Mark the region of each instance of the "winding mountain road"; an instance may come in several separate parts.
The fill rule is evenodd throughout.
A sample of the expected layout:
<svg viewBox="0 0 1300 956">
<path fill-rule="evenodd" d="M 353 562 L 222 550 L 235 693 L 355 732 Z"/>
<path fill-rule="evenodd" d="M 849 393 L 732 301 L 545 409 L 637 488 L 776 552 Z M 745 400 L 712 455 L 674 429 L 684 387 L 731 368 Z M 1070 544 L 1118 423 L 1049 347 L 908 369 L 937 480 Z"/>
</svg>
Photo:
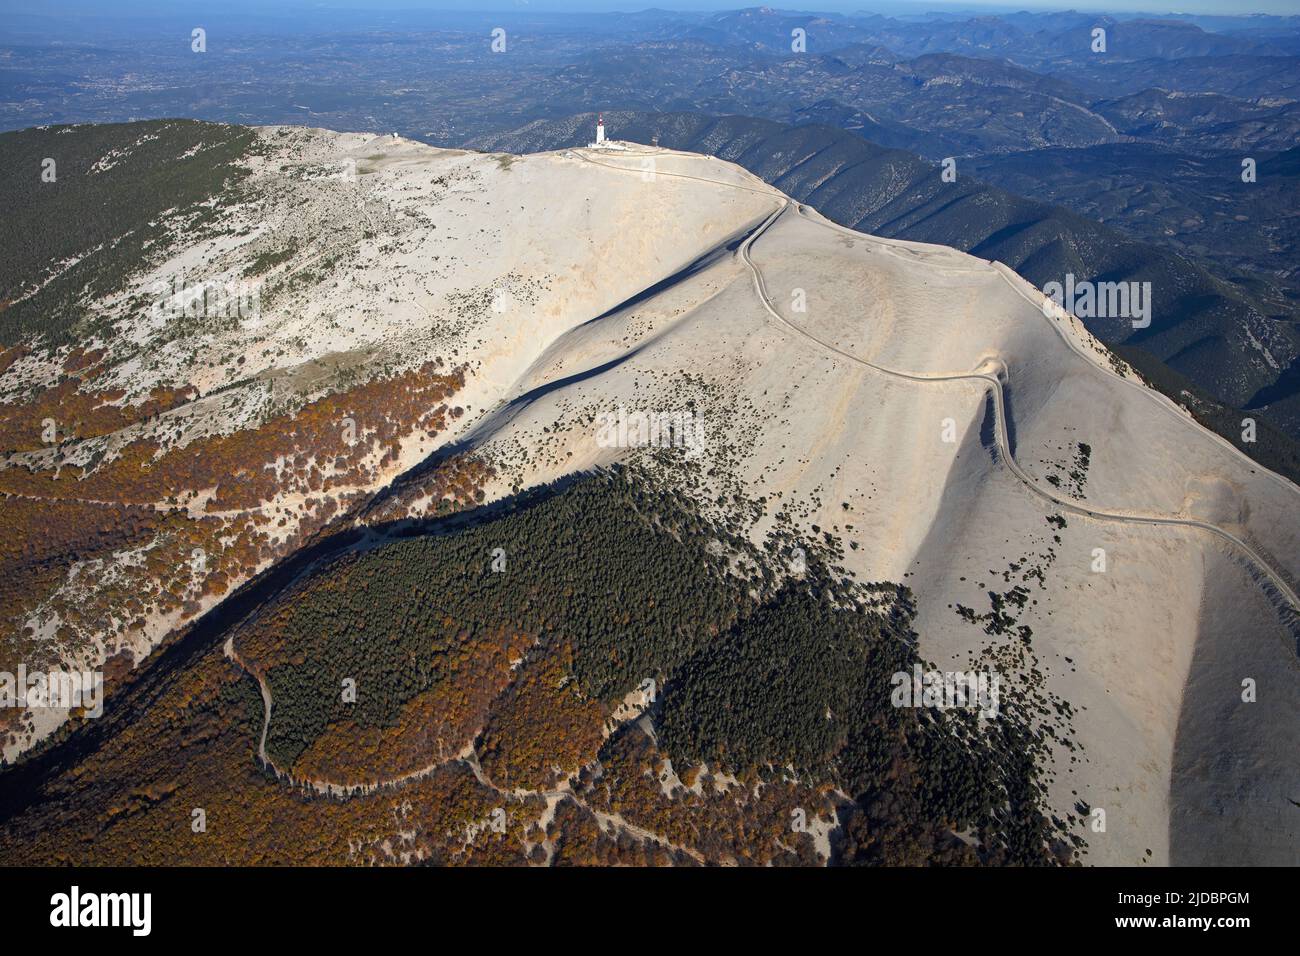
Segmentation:
<svg viewBox="0 0 1300 956">
<path fill-rule="evenodd" d="M 508 799 L 537 798 L 545 800 L 567 800 L 591 815 L 603 830 L 618 830 L 643 843 L 653 842 L 670 850 L 688 855 L 698 863 L 706 861 L 703 854 L 694 848 L 676 843 L 664 836 L 629 821 L 619 814 L 599 810 L 589 804 L 571 788 L 569 780 L 563 781 L 560 786 L 542 790 L 533 790 L 524 788 L 506 789 L 494 782 L 484 773 L 473 746 L 474 735 L 461 753 L 444 758 L 396 776 L 363 782 L 339 782 L 316 778 L 298 778 L 276 764 L 265 750 L 272 714 L 272 696 L 268 682 L 261 672 L 249 666 L 234 647 L 234 640 L 232 636 L 227 638 L 223 646 L 224 655 L 258 682 L 263 704 L 263 721 L 258 743 L 257 756 L 261 764 L 275 774 L 277 779 L 301 790 L 325 796 L 341 797 L 370 794 L 384 789 L 392 789 L 410 781 L 425 777 L 450 764 L 459 763 L 469 770 L 480 785 Z"/>
<path fill-rule="evenodd" d="M 749 270 L 757 293 L 766 311 L 787 330 L 850 362 L 899 379 L 915 382 L 968 381 L 993 389 L 996 424 L 995 437 L 999 455 L 1013 475 L 1036 496 L 1069 513 L 1102 521 L 1197 529 L 1212 534 L 1235 548 L 1265 575 L 1289 606 L 1300 615 L 1300 598 L 1282 572 L 1239 537 L 1214 524 L 1192 518 L 1137 512 L 1086 508 L 1042 488 L 1018 463 L 1010 448 L 1003 384 L 998 374 L 1007 375 L 1007 368 L 998 360 L 988 360 L 980 368 L 993 364 L 993 370 L 943 373 L 908 372 L 873 363 L 821 339 L 782 315 L 772 304 L 762 273 L 751 257 L 752 246 L 792 205 L 804 220 L 862 239 L 876 238 L 807 214 L 805 208 L 774 188 L 764 189 L 699 176 L 655 170 L 654 175 L 699 181 L 754 192 L 778 200 L 779 206 L 742 242 L 738 253 Z M 1057 333 L 1075 353 L 1091 365 L 1165 404 L 1169 399 L 1098 364 L 1059 327 L 1052 325 Z M 1257 464 L 1216 434 L 1220 443 L 1256 468 L 1299 494 L 1300 490 L 1285 479 Z M 588 163 L 640 175 L 643 171 L 597 160 L 584 152 L 575 154 Z M 1023 289 L 994 264 L 995 271 L 1041 313 L 1043 303 L 1034 303 Z M 1173 408 L 1167 408 L 1184 426 L 1190 423 Z M 1293 667 L 1297 665 L 1293 651 L 1290 656 Z M 647 155 L 629 150 L 629 155 Z"/>
</svg>

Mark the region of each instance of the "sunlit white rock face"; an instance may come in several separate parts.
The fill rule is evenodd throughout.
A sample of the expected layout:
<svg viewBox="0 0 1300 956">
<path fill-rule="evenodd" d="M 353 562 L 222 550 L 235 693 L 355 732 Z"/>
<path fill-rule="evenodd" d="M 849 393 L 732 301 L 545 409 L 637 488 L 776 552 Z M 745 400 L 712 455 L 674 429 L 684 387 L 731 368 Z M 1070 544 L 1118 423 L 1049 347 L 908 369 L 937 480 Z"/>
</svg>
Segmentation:
<svg viewBox="0 0 1300 956">
<path fill-rule="evenodd" d="M 1006 269 L 948 249 L 851 235 L 715 159 L 645 149 L 618 156 L 579 151 L 526 157 L 514 170 L 586 162 L 594 177 L 619 168 L 651 207 L 716 189 L 744 199 L 748 221 L 726 240 L 683 248 L 679 266 L 641 280 L 647 293 L 555 337 L 512 385 L 507 406 L 477 422 L 471 440 L 500 464 L 499 494 L 640 452 L 649 424 L 619 448 L 602 439 L 601 425 L 640 413 L 647 424 L 686 410 L 705 437 L 703 457 L 719 466 L 710 495 L 735 487 L 768 505 L 756 538 L 780 508 L 844 541 L 847 567 L 866 580 L 901 580 L 916 591 L 921 649 L 936 662 L 952 666 L 1015 644 L 1019 627 L 1030 628 L 1033 663 L 1047 676 L 1042 689 L 1072 703 L 1076 750 L 1058 750 L 1051 799 L 1060 813 L 1105 810 L 1088 836 L 1092 861 L 1132 863 L 1211 858 L 1280 859 L 1295 842 L 1271 806 L 1294 781 L 1283 752 L 1297 743 L 1291 606 L 1249 554 L 1203 527 L 1137 521 L 1154 517 L 1204 522 L 1226 530 L 1289 582 L 1300 569 L 1296 489 L 1244 459 L 1138 380 L 1069 317 L 1045 317 L 1041 296 Z M 1007 593 L 1018 585 L 1027 593 L 1010 634 L 989 635 L 990 592 Z M 1001 379 L 1016 470 L 997 448 L 992 386 L 973 372 Z M 1287 689 L 1248 705 L 1241 701 L 1242 682 L 1253 668 Z M 1277 828 L 1264 838 L 1239 823 L 1225 829 L 1214 805 L 1236 820 L 1273 819 Z M 658 219 L 619 226 L 628 244 L 646 241 Z M 1212 710 L 1222 717 L 1219 731 L 1193 735 L 1186 728 Z M 1216 781 L 1210 754 L 1239 768 L 1233 782 Z M 692 443 L 659 455 L 690 470 Z M 1229 645 L 1256 663 L 1236 668 L 1220 659 Z M 746 248 L 773 311 L 764 306 Z"/>
</svg>

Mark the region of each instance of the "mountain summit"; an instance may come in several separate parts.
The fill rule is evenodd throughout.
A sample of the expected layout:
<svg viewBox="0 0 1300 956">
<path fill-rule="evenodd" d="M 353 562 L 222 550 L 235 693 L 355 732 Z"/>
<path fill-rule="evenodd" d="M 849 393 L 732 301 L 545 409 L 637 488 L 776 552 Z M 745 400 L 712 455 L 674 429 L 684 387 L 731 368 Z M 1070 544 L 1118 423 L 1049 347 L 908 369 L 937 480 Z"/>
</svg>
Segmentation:
<svg viewBox="0 0 1300 956">
<path fill-rule="evenodd" d="M 724 160 L 645 145 L 514 155 L 436 149 L 395 136 L 163 123 L 110 128 L 31 131 L 85 144 L 79 201 L 131 180 L 136 151 L 166 148 L 185 177 L 161 184 L 137 254 L 87 283 L 94 249 L 68 249 L 53 271 L 22 276 L 9 310 L 57 293 L 78 307 L 58 336 L 13 321 L 0 365 L 9 446 L 0 471 L 0 506 L 12 524 L 42 522 L 76 559 L 11 549 L 0 659 L 108 671 L 104 719 L 90 723 L 76 709 L 28 711 L 10 724 L 4 757 L 21 760 L 0 807 L 0 846 L 52 861 L 81 853 L 142 860 L 271 861 L 280 842 L 172 843 L 159 827 L 169 801 L 264 807 L 268 820 L 318 801 L 333 816 L 311 851 L 322 861 L 439 859 L 478 852 L 553 860 L 582 835 L 611 860 L 631 846 L 669 861 L 864 859 L 1137 862 L 1289 862 L 1297 779 L 1300 490 L 1201 427 L 1093 339 L 1080 321 L 1003 265 L 942 247 L 854 233 Z M 748 846 L 733 818 L 787 820 L 800 813 L 802 849 Z M 429 789 L 416 821 L 397 811 L 405 787 Z M 969 799 L 946 796 L 944 780 L 970 780 Z M 56 441 L 41 441 L 34 421 L 55 420 Z M 914 831 L 873 829 L 918 814 Z"/>
</svg>

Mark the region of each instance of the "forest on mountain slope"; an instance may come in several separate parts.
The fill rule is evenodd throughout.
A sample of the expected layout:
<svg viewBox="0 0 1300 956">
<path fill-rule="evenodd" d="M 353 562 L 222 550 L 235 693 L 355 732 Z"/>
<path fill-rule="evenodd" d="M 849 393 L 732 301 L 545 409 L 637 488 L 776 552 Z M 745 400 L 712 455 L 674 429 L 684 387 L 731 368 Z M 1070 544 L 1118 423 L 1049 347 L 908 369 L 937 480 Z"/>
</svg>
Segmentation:
<svg viewBox="0 0 1300 956">
<path fill-rule="evenodd" d="M 854 582 L 835 569 L 826 545 L 807 540 L 807 564 L 794 575 L 771 576 L 772 556 L 704 518 L 691 500 L 636 471 L 617 469 L 525 497 L 481 520 L 442 519 L 366 548 L 345 543 L 279 591 L 257 599 L 252 613 L 228 624 L 219 608 L 157 657 L 99 720 L 70 731 L 0 774 L 0 857 L 21 851 L 29 861 L 229 862 L 311 860 L 342 862 L 381 831 L 395 801 L 407 803 L 422 858 L 473 863 L 492 847 L 493 859 L 572 861 L 579 834 L 588 854 L 643 851 L 649 844 L 606 846 L 590 830 L 593 812 L 616 814 L 707 862 L 816 862 L 807 830 L 789 827 L 792 814 L 838 818 L 833 861 L 863 863 L 1046 863 L 1070 861 L 1084 846 L 1072 823 L 1045 814 L 1043 774 L 1051 739 L 1035 701 L 1019 698 L 1009 683 L 998 718 L 983 720 L 972 711 L 893 706 L 891 676 L 919 664 L 905 587 Z M 465 821 L 508 794 L 508 827 L 463 836 Z M 281 778 L 258 768 L 256 751 L 264 715 L 254 679 L 264 680 L 273 700 L 266 750 Z M 651 680 L 647 725 L 616 717 L 625 698 Z M 220 825 L 196 841 L 186 825 L 191 807 L 221 807 Z M 567 810 L 545 824 L 536 799 L 562 786 Z M 312 783 L 362 789 L 336 796 L 312 796 Z M 769 573 L 732 571 L 762 561 Z M 289 805 L 327 814 L 303 817 Z M 234 662 L 220 650 L 232 638 Z M 271 837 L 268 818 L 285 822 Z"/>
</svg>

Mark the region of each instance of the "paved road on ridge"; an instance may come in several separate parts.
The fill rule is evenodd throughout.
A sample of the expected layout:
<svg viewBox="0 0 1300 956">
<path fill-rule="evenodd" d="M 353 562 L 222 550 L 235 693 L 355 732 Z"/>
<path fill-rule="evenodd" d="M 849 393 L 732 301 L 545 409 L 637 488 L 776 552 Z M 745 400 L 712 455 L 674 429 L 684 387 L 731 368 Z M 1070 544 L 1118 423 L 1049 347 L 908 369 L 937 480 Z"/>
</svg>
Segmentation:
<svg viewBox="0 0 1300 956">
<path fill-rule="evenodd" d="M 654 175 L 687 179 L 736 188 L 769 196 L 779 202 L 779 207 L 743 241 L 738 252 L 751 273 L 756 291 L 767 312 L 791 332 L 848 361 L 887 375 L 914 382 L 969 381 L 992 387 L 996 414 L 996 441 L 1000 456 L 1014 476 L 1035 495 L 1070 513 L 1103 521 L 1192 528 L 1213 534 L 1233 546 L 1264 573 L 1296 612 L 1300 614 L 1300 598 L 1281 573 L 1241 538 L 1214 524 L 1196 519 L 1147 513 L 1086 508 L 1048 491 L 1022 469 L 1012 454 L 1008 435 L 1003 385 L 996 372 L 1008 373 L 999 360 L 992 372 L 917 373 L 898 370 L 872 363 L 819 338 L 782 315 L 774 306 L 766 288 L 762 273 L 751 257 L 751 248 L 768 228 L 793 206 L 798 214 L 807 221 L 863 239 L 875 238 L 823 220 L 809 217 L 804 208 L 773 188 L 767 190 L 710 178 L 655 170 Z M 1062 340 L 1091 365 L 1148 394 L 1151 390 L 1103 368 L 1078 347 L 1063 330 L 1055 328 Z M 1258 465 L 1229 443 L 1215 435 L 1223 445 L 1249 462 L 1258 470 L 1300 493 L 1291 483 Z M 599 161 L 584 154 L 578 154 L 584 161 L 629 173 L 643 174 L 641 170 Z M 1002 277 L 1028 301 L 1028 296 L 1016 286 L 1014 280 L 997 270 Z M 1184 426 L 1191 423 L 1180 417 Z"/>
</svg>

